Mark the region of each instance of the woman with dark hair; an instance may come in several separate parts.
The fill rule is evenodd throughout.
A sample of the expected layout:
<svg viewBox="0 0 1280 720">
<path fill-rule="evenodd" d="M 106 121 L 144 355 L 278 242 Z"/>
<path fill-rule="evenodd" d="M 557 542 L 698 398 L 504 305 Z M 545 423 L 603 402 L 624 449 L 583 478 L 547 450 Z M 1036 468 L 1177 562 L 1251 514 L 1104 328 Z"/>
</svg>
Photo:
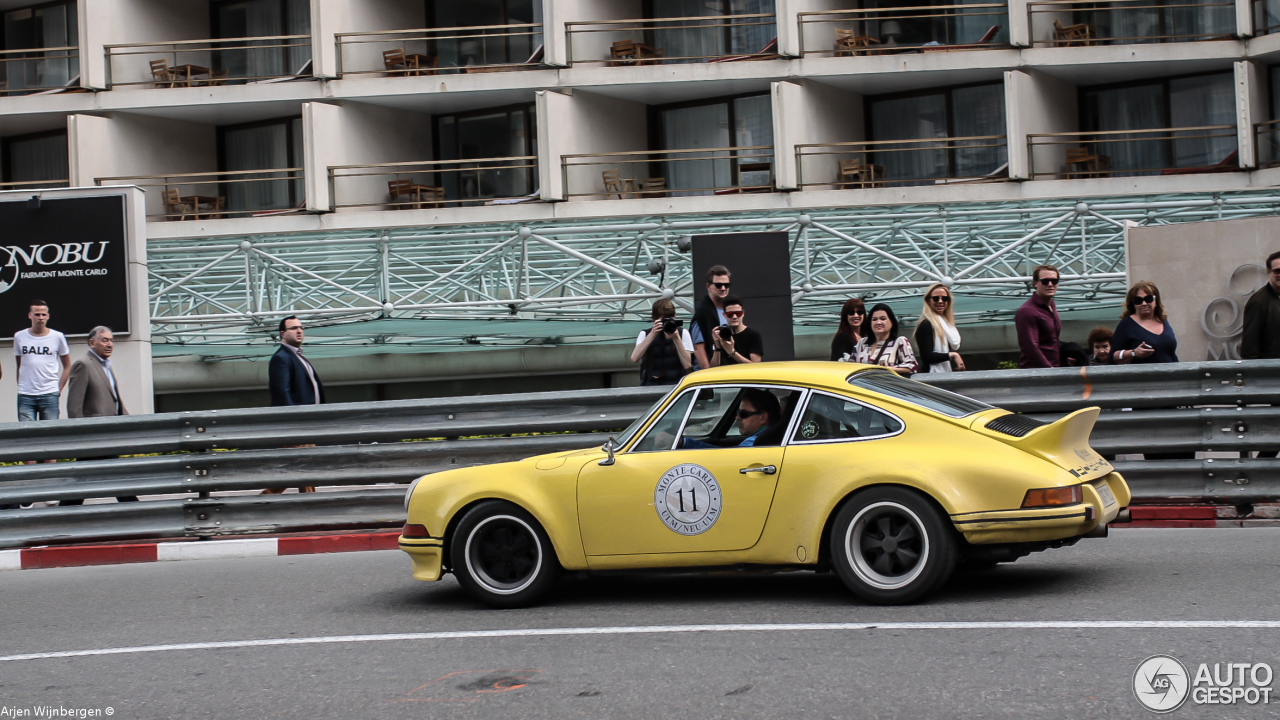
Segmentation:
<svg viewBox="0 0 1280 720">
<path fill-rule="evenodd" d="M 862 327 L 862 337 L 857 346 L 857 362 L 866 364 L 883 366 L 907 377 L 917 370 L 917 363 L 908 338 L 899 334 L 899 324 L 892 310 L 887 304 L 879 303 L 872 307 Z"/>
<path fill-rule="evenodd" d="M 1139 281 L 1129 288 L 1125 300 L 1125 309 L 1111 339 L 1111 358 L 1115 364 L 1180 362 L 1176 353 L 1177 341 L 1162 304 L 1156 286 L 1148 281 Z"/>
<path fill-rule="evenodd" d="M 861 337 L 861 327 L 866 317 L 865 305 L 861 299 L 853 298 L 846 301 L 843 306 L 838 329 L 831 343 L 831 361 L 853 361 L 857 344 Z"/>
</svg>

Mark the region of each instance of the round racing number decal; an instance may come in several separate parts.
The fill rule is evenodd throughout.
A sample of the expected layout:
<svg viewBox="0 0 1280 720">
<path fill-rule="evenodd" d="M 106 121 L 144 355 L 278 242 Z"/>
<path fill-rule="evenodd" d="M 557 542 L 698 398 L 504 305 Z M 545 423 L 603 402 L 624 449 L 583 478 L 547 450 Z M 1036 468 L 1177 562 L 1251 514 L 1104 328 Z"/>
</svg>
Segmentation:
<svg viewBox="0 0 1280 720">
<path fill-rule="evenodd" d="M 696 464 L 683 464 L 674 467 L 663 474 L 655 490 L 655 508 L 661 520 L 672 530 L 683 535 L 697 535 L 705 532 L 713 526 L 720 515 L 722 502 L 721 489 L 710 471 Z"/>
<path fill-rule="evenodd" d="M 818 436 L 820 429 L 818 424 L 815 420 L 809 419 L 801 426 L 801 436 L 806 439 L 812 439 Z"/>
</svg>

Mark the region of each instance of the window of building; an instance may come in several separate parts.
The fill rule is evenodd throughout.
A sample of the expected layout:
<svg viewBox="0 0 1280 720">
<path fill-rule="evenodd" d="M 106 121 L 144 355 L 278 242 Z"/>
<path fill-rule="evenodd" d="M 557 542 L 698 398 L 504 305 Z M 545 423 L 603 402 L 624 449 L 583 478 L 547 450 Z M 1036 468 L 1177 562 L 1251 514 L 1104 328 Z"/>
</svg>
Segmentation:
<svg viewBox="0 0 1280 720">
<path fill-rule="evenodd" d="M 307 35 L 311 34 L 310 0 L 215 0 L 210 2 L 212 37 L 229 39 Z M 306 74 L 311 58 L 310 40 L 263 40 L 224 43 L 226 46 L 240 49 L 225 49 L 212 54 L 213 70 L 227 70 L 230 78 L 266 78 Z"/>
<path fill-rule="evenodd" d="M 864 9 L 912 8 L 911 12 L 887 14 L 895 17 L 886 20 L 869 19 L 866 25 L 865 33 L 880 39 L 883 46 L 918 46 L 931 44 L 952 45 L 978 43 L 994 26 L 1000 26 L 994 36 L 986 42 L 1009 43 L 1007 14 L 992 14 L 992 8 L 965 8 L 956 6 L 985 4 L 988 0 L 938 0 L 934 2 L 923 2 L 919 0 L 866 0 L 852 5 Z M 916 10 L 931 5 L 944 6 L 945 10 Z"/>
<path fill-rule="evenodd" d="M 707 22 L 681 23 L 681 27 L 651 30 L 646 40 L 649 45 L 663 48 L 665 57 L 688 58 L 682 62 L 698 62 L 710 58 L 761 52 L 777 35 L 775 21 L 771 18 L 745 18 L 725 21 L 717 18 L 728 15 L 775 14 L 775 0 L 646 0 L 646 18 L 708 18 Z"/>
<path fill-rule="evenodd" d="M 441 67 L 460 67 L 474 65 L 490 65 L 526 62 L 543 43 L 541 29 L 531 33 L 529 29 L 493 29 L 466 34 L 479 34 L 491 36 L 433 40 L 427 54 L 437 56 Z M 434 28 L 473 27 L 530 24 L 542 25 L 542 0 L 428 0 L 427 8 L 428 26 Z"/>
<path fill-rule="evenodd" d="M 5 51 L 57 48 L 76 48 L 78 44 L 77 10 L 75 0 L 65 0 L 5 11 L 2 16 L 4 47 Z M 78 50 L 44 50 L 40 52 L 4 54 L 5 62 L 0 63 L 0 82 L 7 82 L 6 89 L 10 92 L 32 89 L 64 87 L 79 75 Z"/>
<path fill-rule="evenodd" d="M 926 142 L 931 139 L 1001 137 L 1006 135 L 1004 88 L 1002 82 L 872 97 L 867 99 L 869 139 L 873 141 L 919 141 L 877 146 L 869 162 L 884 167 L 886 181 L 908 183 L 948 177 L 975 177 L 994 173 L 1007 163 L 1007 146 L 1001 139 Z"/>
<path fill-rule="evenodd" d="M 69 176 L 67 133 L 64 129 L 46 132 L 3 138 L 0 147 L 2 158 L 3 182 L 8 183 L 40 183 L 32 187 L 50 187 L 54 184 L 41 181 L 66 181 Z M 6 186 L 6 189 L 17 189 L 24 186 Z"/>
<path fill-rule="evenodd" d="M 533 102 L 521 105 L 456 114 L 434 116 L 436 156 L 439 160 L 476 160 L 535 156 L 537 144 L 536 112 Z M 432 183 L 444 188 L 446 199 L 461 200 L 524 196 L 537 191 L 537 174 L 534 168 L 493 168 L 503 163 L 481 162 L 450 164 Z M 506 163 L 514 166 L 529 165 L 534 161 L 525 160 Z M 491 168 L 483 170 L 469 169 L 469 166 Z"/>
<path fill-rule="evenodd" d="M 1120 141 L 1097 144 L 1098 152 L 1109 157 L 1112 174 L 1152 174 L 1164 168 L 1205 167 L 1228 161 L 1236 150 L 1236 113 L 1233 72 L 1225 72 L 1176 78 L 1143 81 L 1080 89 L 1081 129 L 1085 132 L 1228 126 L 1218 130 L 1181 130 L 1168 133 L 1151 133 L 1109 136 Z"/>
<path fill-rule="evenodd" d="M 303 138 L 301 118 L 295 117 L 218 127 L 219 171 L 229 173 L 260 170 L 273 172 L 250 173 L 222 176 L 226 185 L 227 211 L 256 211 L 294 208 L 303 202 L 305 197 L 301 170 L 286 172 L 289 168 L 301 168 L 303 160 Z"/>
<path fill-rule="evenodd" d="M 1135 5 L 1131 2 L 1110 2 L 1098 3 L 1097 7 L 1074 11 L 1072 22 L 1090 24 L 1095 30 L 1095 38 L 1115 38 L 1118 44 L 1180 42 L 1195 38 L 1231 36 L 1236 32 L 1235 8 L 1233 4 L 1223 3 L 1218 0 L 1203 0 L 1199 2 L 1183 0 L 1157 0 L 1153 2 Z"/>
<path fill-rule="evenodd" d="M 771 97 L 767 94 L 755 94 L 652 107 L 651 120 L 652 135 L 651 142 L 654 150 L 708 149 L 708 154 L 673 154 L 670 161 L 658 163 L 664 167 L 650 176 L 666 178 L 666 187 L 681 195 L 709 194 L 717 188 L 769 186 L 772 181 L 773 133 Z M 679 160 L 683 157 L 711 157 L 704 160 Z"/>
</svg>

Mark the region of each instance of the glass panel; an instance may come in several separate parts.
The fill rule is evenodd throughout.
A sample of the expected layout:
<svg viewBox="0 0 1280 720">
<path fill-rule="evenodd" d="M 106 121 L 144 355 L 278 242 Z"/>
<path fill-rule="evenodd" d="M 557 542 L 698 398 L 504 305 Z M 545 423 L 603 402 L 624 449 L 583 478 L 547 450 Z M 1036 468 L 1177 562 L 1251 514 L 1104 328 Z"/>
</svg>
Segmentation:
<svg viewBox="0 0 1280 720">
<path fill-rule="evenodd" d="M 734 99 L 735 147 L 764 146 L 760 149 L 743 151 L 742 156 L 759 156 L 760 160 L 739 160 L 737 185 L 741 187 L 773 187 L 773 148 L 772 101 L 769 95 Z"/>
<path fill-rule="evenodd" d="M 741 390 L 737 388 L 711 388 L 700 390 L 688 423 L 683 433 L 684 437 L 704 440 L 710 437 L 717 428 L 725 424 L 724 420 L 729 413 L 735 411 Z M 741 433 L 736 424 L 730 418 L 727 433 L 718 437 L 733 438 L 741 438 Z"/>
<path fill-rule="evenodd" d="M 533 107 L 528 107 L 467 116 L 445 116 L 438 119 L 440 160 L 464 160 L 532 156 L 536 144 Z M 474 170 L 480 163 L 460 163 L 446 167 L 460 172 L 427 173 L 414 181 L 444 188 L 448 200 L 482 199 L 500 197 L 517 197 L 531 194 L 536 188 L 536 172 L 525 168 Z M 512 160 L 509 165 L 526 165 L 531 161 Z M 493 167 L 496 163 L 488 162 L 484 166 Z"/>
<path fill-rule="evenodd" d="M 908 139 L 945 138 L 948 134 L 946 116 L 946 94 L 941 92 L 936 94 L 878 100 L 873 101 L 871 107 L 871 136 L 876 141 Z M 882 147 L 894 152 L 875 152 L 871 163 L 885 167 L 885 178 L 891 183 L 896 180 L 916 180 L 948 177 L 948 151 L 944 149 L 929 150 L 930 143 L 902 143 Z"/>
<path fill-rule="evenodd" d="M 310 0 L 287 0 L 284 34 L 289 35 L 311 35 Z M 289 74 L 300 75 L 311 59 L 311 50 L 309 41 L 296 40 L 288 42 L 293 46 L 286 49 L 286 69 Z"/>
<path fill-rule="evenodd" d="M 1136 8 L 1132 1 L 1104 3 L 1100 6 L 1114 9 L 1096 14 L 1099 37 L 1123 39 L 1124 43 L 1141 43 L 1160 42 L 1159 36 L 1166 34 L 1163 30 L 1164 16 L 1161 8 L 1151 6 L 1158 3 L 1144 3 Z"/>
<path fill-rule="evenodd" d="M 730 145 L 728 103 L 716 104 L 665 110 L 661 111 L 661 149 L 725 148 Z M 726 188 L 731 186 L 731 164 L 726 150 L 713 154 L 727 158 L 723 160 L 680 160 L 663 163 L 667 187 L 676 190 L 675 195 L 693 195 L 710 194 L 709 188 Z M 696 190 L 696 192 L 679 192 L 679 190 Z M 673 159 L 681 157 L 674 154 Z"/>
<path fill-rule="evenodd" d="M 225 171 L 264 170 L 289 167 L 289 120 L 246 128 L 226 129 L 222 134 Z M 257 173 L 229 176 L 226 193 L 228 209 L 234 211 L 252 211 L 290 208 L 293 204 L 290 200 L 290 182 L 285 179 L 270 179 L 284 177 L 284 173 Z"/>
<path fill-rule="evenodd" d="M 4 49 L 11 50 L 46 48 L 75 47 L 78 43 L 77 13 L 74 1 L 45 7 L 14 10 L 4 13 Z M 66 56 L 76 51 L 59 50 L 8 55 L 9 61 L 1 64 L 0 81 L 7 81 L 6 89 L 11 92 L 15 90 L 64 87 L 79 74 L 78 58 Z"/>
<path fill-rule="evenodd" d="M 770 18 L 748 18 L 727 21 L 714 19 L 718 15 L 775 14 L 775 0 L 652 0 L 652 18 L 684 18 L 707 17 L 712 19 L 679 23 L 682 27 L 661 29 L 652 32 L 652 45 L 663 50 L 667 58 L 689 58 L 673 62 L 702 62 L 708 59 L 732 55 L 760 53 L 777 37 L 776 26 Z"/>
<path fill-rule="evenodd" d="M 621 447 L 626 445 L 641 426 L 658 408 L 662 406 L 671 393 L 670 392 L 656 402 L 646 411 L 642 414 L 618 435 L 616 441 L 617 446 Z M 673 387 L 671 392 L 675 392 Z"/>
<path fill-rule="evenodd" d="M 1235 8 L 1229 4 L 1224 4 L 1222 0 L 1206 0 L 1207 7 L 1198 7 L 1179 0 L 1174 7 L 1168 9 L 1167 16 L 1171 17 L 1172 34 L 1176 36 L 1191 37 L 1207 37 L 1229 35 L 1234 35 L 1236 30 L 1235 21 Z"/>
<path fill-rule="evenodd" d="M 1280 0 L 1264 0 L 1254 3 L 1254 29 L 1259 34 L 1268 34 L 1280 28 Z"/>
<path fill-rule="evenodd" d="M 953 134 L 957 137 L 1004 135 L 1006 131 L 1004 85 L 996 84 L 956 89 L 952 92 Z M 1007 162 L 1006 146 L 1001 141 L 965 141 L 955 152 L 955 176 L 960 177 L 986 175 L 996 170 Z M 997 147 L 965 149 L 963 145 L 990 145 L 996 143 Z"/>
<path fill-rule="evenodd" d="M 1157 84 L 1088 91 L 1084 94 L 1084 121 L 1086 131 L 1103 130 L 1159 129 L 1165 126 L 1166 97 L 1163 84 Z M 1133 138 L 1126 142 L 1112 142 L 1100 143 L 1095 146 L 1098 154 L 1109 157 L 1113 175 L 1135 174 L 1127 171 L 1151 171 L 1168 167 L 1168 141 L 1163 139 L 1141 139 L 1152 135 L 1117 135 L 1100 137 L 1112 140 Z"/>
<path fill-rule="evenodd" d="M 280 0 L 249 0 L 244 2 L 226 2 L 216 6 L 215 38 L 242 38 L 284 35 L 284 19 Z M 230 78 L 254 78 L 277 77 L 285 74 L 286 53 L 280 48 L 264 47 L 260 49 L 226 49 L 214 53 L 212 62 L 215 70 L 227 70 Z M 215 44 L 214 47 L 270 46 L 281 44 L 276 41 L 252 41 Z"/>
<path fill-rule="evenodd" d="M 1172 127 L 1197 127 L 1217 125 L 1235 125 L 1237 121 L 1232 72 L 1212 75 L 1169 80 L 1170 110 Z M 1181 139 L 1173 141 L 1174 167 L 1202 167 L 1214 165 L 1224 161 L 1236 150 L 1236 137 L 1226 131 L 1187 131 L 1175 133 L 1175 137 L 1214 134 L 1231 135 L 1220 137 Z"/>
<path fill-rule="evenodd" d="M 440 67 L 525 63 L 543 41 L 540 31 L 533 35 L 524 34 L 527 30 L 492 29 L 457 34 L 472 36 L 433 41 L 429 52 L 439 57 Z M 431 6 L 432 27 L 439 28 L 495 26 L 514 24 L 542 23 L 542 1 L 537 0 L 468 0 L 464 3 L 453 0 L 436 0 Z"/>
<path fill-rule="evenodd" d="M 693 391 L 685 393 L 673 403 L 658 421 L 654 423 L 647 434 L 632 448 L 631 452 L 648 452 L 672 449 L 686 411 L 694 395 Z"/>
<path fill-rule="evenodd" d="M 9 138 L 6 146 L 8 154 L 7 163 L 8 176 L 3 180 L 11 182 L 57 180 L 66 180 L 68 176 L 68 153 L 67 136 L 65 131 L 57 134 L 28 138 Z"/>
<path fill-rule="evenodd" d="M 850 385 L 868 390 L 911 403 L 942 414 L 958 418 L 992 408 L 991 406 L 955 393 L 904 378 L 894 373 L 877 371 L 852 375 L 847 381 Z"/>
<path fill-rule="evenodd" d="M 797 442 L 854 439 L 894 434 L 902 430 L 903 424 L 891 416 L 862 404 L 833 396 L 814 393 L 798 426 L 793 440 Z"/>
</svg>

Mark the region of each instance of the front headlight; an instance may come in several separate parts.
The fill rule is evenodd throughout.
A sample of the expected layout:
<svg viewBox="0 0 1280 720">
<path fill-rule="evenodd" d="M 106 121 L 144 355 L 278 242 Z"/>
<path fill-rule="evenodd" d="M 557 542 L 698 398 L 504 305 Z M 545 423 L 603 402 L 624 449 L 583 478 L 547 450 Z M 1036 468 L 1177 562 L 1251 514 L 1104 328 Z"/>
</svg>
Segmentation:
<svg viewBox="0 0 1280 720">
<path fill-rule="evenodd" d="M 412 482 L 406 491 L 404 502 L 405 511 L 407 512 L 409 506 L 409 502 L 416 485 L 426 476 L 422 476 Z"/>
</svg>

